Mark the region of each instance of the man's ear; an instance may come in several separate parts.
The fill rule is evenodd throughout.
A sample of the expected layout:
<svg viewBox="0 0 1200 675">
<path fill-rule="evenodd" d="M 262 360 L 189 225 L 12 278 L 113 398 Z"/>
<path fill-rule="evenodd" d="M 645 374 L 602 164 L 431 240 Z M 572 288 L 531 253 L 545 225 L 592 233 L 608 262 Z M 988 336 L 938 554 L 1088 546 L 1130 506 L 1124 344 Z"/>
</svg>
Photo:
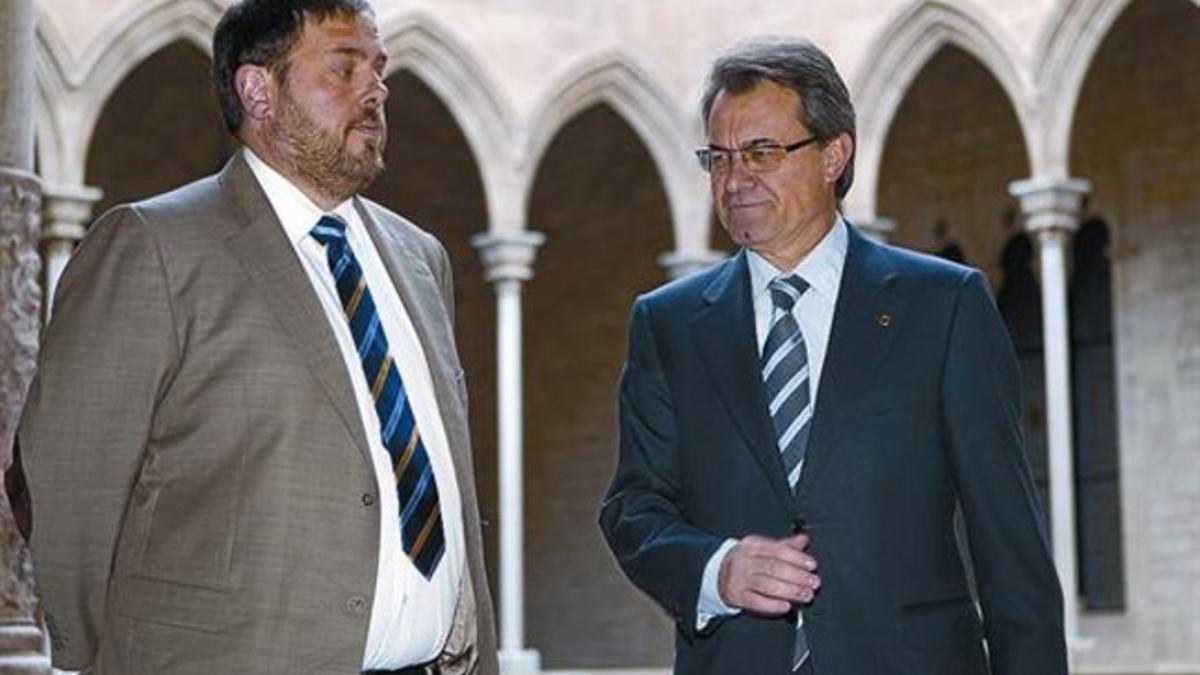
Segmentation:
<svg viewBox="0 0 1200 675">
<path fill-rule="evenodd" d="M 848 134 L 842 133 L 822 147 L 824 174 L 827 183 L 834 184 L 842 174 L 853 153 L 854 141 Z"/>
<path fill-rule="evenodd" d="M 246 117 L 261 122 L 270 116 L 273 110 L 274 96 L 273 80 L 267 67 L 250 64 L 241 65 L 235 74 L 235 88 Z"/>
</svg>

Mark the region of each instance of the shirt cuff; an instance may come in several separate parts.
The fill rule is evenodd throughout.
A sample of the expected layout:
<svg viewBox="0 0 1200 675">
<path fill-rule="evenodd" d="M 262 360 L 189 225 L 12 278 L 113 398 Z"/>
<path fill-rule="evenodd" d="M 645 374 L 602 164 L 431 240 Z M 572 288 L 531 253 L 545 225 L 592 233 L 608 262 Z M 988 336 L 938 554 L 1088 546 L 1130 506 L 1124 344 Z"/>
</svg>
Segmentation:
<svg viewBox="0 0 1200 675">
<path fill-rule="evenodd" d="M 719 574 L 722 563 L 729 551 L 738 543 L 737 539 L 730 538 L 724 541 L 710 558 L 705 567 L 703 574 L 697 603 L 696 630 L 701 631 L 715 618 L 740 614 L 741 609 L 730 607 L 724 603 L 719 594 Z"/>
</svg>

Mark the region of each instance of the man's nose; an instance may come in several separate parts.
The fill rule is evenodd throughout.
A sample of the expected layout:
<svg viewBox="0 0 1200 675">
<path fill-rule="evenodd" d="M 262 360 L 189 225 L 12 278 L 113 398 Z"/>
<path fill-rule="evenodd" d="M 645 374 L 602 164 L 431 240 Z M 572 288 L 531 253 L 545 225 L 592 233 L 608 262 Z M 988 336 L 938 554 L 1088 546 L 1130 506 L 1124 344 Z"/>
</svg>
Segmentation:
<svg viewBox="0 0 1200 675">
<path fill-rule="evenodd" d="M 746 189 L 753 185 L 755 181 L 754 175 L 747 167 L 741 153 L 733 153 L 730 159 L 730 164 L 728 169 L 722 177 L 722 183 L 723 187 L 726 192 L 735 193 Z"/>
<path fill-rule="evenodd" d="M 374 75 L 363 100 L 365 105 L 372 109 L 382 107 L 389 95 L 389 89 L 381 75 Z"/>
</svg>

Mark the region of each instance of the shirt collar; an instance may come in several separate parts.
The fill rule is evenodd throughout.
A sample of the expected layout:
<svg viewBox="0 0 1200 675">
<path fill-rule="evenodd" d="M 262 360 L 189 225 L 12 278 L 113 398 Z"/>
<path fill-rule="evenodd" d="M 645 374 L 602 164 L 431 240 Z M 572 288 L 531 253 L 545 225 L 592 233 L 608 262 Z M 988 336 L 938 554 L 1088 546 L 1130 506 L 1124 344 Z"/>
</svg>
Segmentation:
<svg viewBox="0 0 1200 675">
<path fill-rule="evenodd" d="M 811 290 L 815 290 L 818 295 L 832 299 L 839 284 L 845 261 L 849 238 L 847 225 L 840 214 L 834 224 L 822 239 L 800 262 L 795 268 L 786 273 L 781 273 L 777 268 L 756 252 L 748 249 L 747 256 L 751 282 L 752 298 L 767 293 L 769 283 L 779 277 L 797 274 L 809 284 Z"/>
<path fill-rule="evenodd" d="M 258 180 L 286 234 L 293 244 L 299 244 L 311 231 L 321 217 L 327 215 L 336 215 L 349 225 L 355 221 L 353 198 L 345 200 L 330 212 L 323 211 L 302 191 L 284 176 L 260 158 L 246 146 L 243 150 L 247 163 Z"/>
</svg>

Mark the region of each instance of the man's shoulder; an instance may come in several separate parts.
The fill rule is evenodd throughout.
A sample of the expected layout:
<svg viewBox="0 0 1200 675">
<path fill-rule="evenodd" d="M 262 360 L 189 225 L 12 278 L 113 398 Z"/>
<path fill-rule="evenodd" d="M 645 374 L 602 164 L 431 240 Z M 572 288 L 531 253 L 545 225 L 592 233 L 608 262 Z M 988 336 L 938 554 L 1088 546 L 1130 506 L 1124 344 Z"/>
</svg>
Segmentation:
<svg viewBox="0 0 1200 675">
<path fill-rule="evenodd" d="M 890 272 L 898 277 L 906 287 L 912 289 L 957 288 L 970 276 L 980 274 L 975 268 L 925 253 L 884 243 L 874 242 L 864 238 L 861 244 L 864 256 L 875 264 L 883 264 Z"/>
<path fill-rule="evenodd" d="M 163 193 L 123 205 L 137 212 L 149 221 L 166 224 L 191 218 L 209 217 L 228 208 L 221 194 L 220 185 L 220 174 L 213 174 Z"/>
<path fill-rule="evenodd" d="M 688 311 L 704 302 L 705 298 L 715 292 L 730 280 L 729 276 L 735 274 L 741 255 L 734 255 L 703 269 L 664 284 L 639 296 L 635 303 L 659 311 Z"/>
<path fill-rule="evenodd" d="M 360 195 L 357 198 L 363 208 L 378 225 L 397 237 L 433 251 L 440 251 L 442 247 L 441 243 L 433 234 L 402 215 L 371 199 Z"/>
</svg>

